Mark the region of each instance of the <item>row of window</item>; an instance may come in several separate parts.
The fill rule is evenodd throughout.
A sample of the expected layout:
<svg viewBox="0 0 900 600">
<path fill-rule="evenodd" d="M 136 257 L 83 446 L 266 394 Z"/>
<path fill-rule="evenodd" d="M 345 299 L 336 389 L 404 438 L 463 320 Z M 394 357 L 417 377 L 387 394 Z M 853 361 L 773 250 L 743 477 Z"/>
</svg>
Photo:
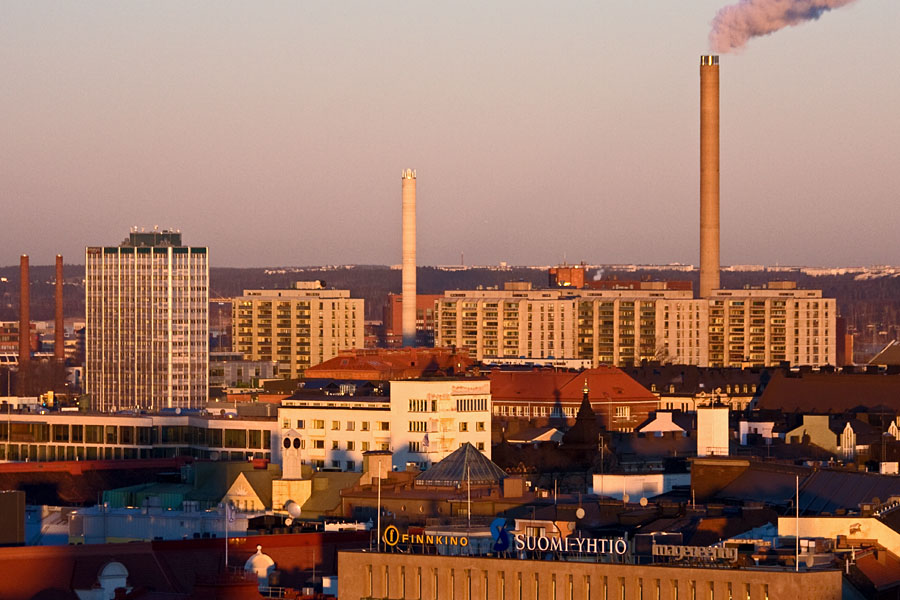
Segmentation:
<svg viewBox="0 0 900 600">
<path fill-rule="evenodd" d="M 438 568 L 411 567 L 409 578 L 406 566 L 392 567 L 386 565 L 380 568 L 380 597 L 388 598 L 395 594 L 403 598 L 413 596 L 424 599 L 423 577 L 430 575 L 431 599 L 436 600 L 459 598 L 487 600 L 493 598 L 500 600 L 522 600 L 526 597 L 541 598 L 546 594 L 541 592 L 546 589 L 549 598 L 592 599 L 592 585 L 597 584 L 602 599 L 651 598 L 659 600 L 667 586 L 668 597 L 677 600 L 684 598 L 688 600 L 749 600 L 753 597 L 769 600 L 769 584 L 759 584 L 687 580 L 651 578 L 638 577 L 636 583 L 624 577 L 617 577 L 584 575 L 578 579 L 572 574 L 551 574 L 548 581 L 539 573 L 509 573 L 501 571 L 491 575 L 487 570 L 465 569 L 452 569 L 442 574 Z M 366 591 L 368 597 L 376 597 L 374 570 L 372 565 L 366 565 Z M 752 596 L 754 587 L 759 595 Z M 392 581 L 392 570 L 397 578 Z"/>
</svg>

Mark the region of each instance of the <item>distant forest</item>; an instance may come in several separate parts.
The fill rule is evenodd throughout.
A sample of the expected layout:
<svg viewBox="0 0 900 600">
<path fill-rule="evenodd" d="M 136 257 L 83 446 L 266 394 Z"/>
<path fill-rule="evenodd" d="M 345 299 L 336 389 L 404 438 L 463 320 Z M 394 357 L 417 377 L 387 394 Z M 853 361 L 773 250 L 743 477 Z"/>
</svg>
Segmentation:
<svg viewBox="0 0 900 600">
<path fill-rule="evenodd" d="M 866 355 L 900 335 L 900 277 L 884 277 L 856 280 L 853 275 L 810 276 L 799 273 L 722 271 L 721 278 L 722 287 L 735 289 L 759 286 L 769 281 L 788 279 L 796 281 L 800 288 L 821 289 L 825 297 L 836 297 L 840 315 L 846 319 L 851 331 L 855 332 L 857 350 Z M 295 281 L 321 279 L 330 287 L 351 290 L 352 295 L 366 300 L 366 318 L 380 320 L 388 292 L 400 293 L 400 271 L 384 266 L 353 266 L 355 267 L 259 268 L 210 268 L 211 300 L 226 299 L 239 295 L 245 289 L 267 289 L 290 288 Z M 548 281 L 547 271 L 527 268 L 500 270 L 475 268 L 458 271 L 446 271 L 431 267 L 418 267 L 418 291 L 424 294 L 434 294 L 454 289 L 473 289 L 479 286 L 501 286 L 508 281 L 530 281 L 536 286 L 545 286 Z M 31 313 L 34 320 L 52 320 L 54 301 L 54 268 L 50 266 L 31 266 Z M 19 266 L 0 267 L 0 320 L 14 320 L 18 317 Z M 65 265 L 65 313 L 67 317 L 84 317 L 84 267 L 80 265 Z M 646 270 L 635 272 L 619 272 L 605 269 L 602 278 L 666 280 L 689 280 L 697 290 L 699 273 Z M 587 274 L 588 279 L 597 277 L 596 269 Z"/>
</svg>

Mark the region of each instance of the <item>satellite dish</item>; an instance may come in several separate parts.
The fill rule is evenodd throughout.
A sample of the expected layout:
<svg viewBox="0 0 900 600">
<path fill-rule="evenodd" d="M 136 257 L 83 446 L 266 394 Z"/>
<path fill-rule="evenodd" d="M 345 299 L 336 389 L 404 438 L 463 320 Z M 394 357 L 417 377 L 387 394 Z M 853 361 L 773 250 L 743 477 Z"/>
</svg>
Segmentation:
<svg viewBox="0 0 900 600">
<path fill-rule="evenodd" d="M 290 526 L 293 524 L 293 520 L 291 517 L 287 517 L 284 522 L 285 526 Z"/>
<path fill-rule="evenodd" d="M 623 496 L 623 501 L 624 503 L 628 503 L 630 500 L 630 495 L 626 493 L 624 493 Z"/>
<path fill-rule="evenodd" d="M 295 518 L 299 518 L 301 514 L 301 506 L 292 500 L 290 500 L 285 503 L 285 509 L 291 517 Z"/>
<path fill-rule="evenodd" d="M 585 515 L 585 510 L 581 507 L 579 507 L 576 511 L 575 516 L 576 514 L 576 518 L 581 519 L 583 519 Z"/>
<path fill-rule="evenodd" d="M 648 505 L 648 501 L 646 497 L 642 497 L 639 502 L 640 506 L 645 507 Z"/>
</svg>

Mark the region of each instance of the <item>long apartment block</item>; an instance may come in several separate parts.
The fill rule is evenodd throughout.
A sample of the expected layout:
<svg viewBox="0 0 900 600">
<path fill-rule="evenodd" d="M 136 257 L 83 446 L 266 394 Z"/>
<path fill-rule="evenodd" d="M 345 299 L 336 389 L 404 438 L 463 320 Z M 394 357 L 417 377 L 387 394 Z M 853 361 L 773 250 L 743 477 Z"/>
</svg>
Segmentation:
<svg viewBox="0 0 900 600">
<path fill-rule="evenodd" d="M 462 347 L 479 360 L 504 359 L 589 359 L 592 365 L 632 366 L 646 360 L 712 367 L 771 366 L 786 361 L 799 365 L 819 366 L 836 363 L 836 300 L 823 298 L 820 290 L 779 289 L 716 290 L 710 298 L 696 299 L 689 290 L 645 290 L 533 289 L 519 283 L 502 290 L 447 291 L 436 303 L 436 345 Z"/>
</svg>

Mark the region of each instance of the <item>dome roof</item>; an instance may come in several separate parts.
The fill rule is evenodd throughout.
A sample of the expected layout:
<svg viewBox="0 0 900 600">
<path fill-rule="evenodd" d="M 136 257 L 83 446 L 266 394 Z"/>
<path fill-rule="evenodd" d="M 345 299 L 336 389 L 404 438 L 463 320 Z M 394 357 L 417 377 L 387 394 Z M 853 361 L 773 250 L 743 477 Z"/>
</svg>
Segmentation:
<svg viewBox="0 0 900 600">
<path fill-rule="evenodd" d="M 474 485 L 499 485 L 506 477 L 506 473 L 482 453 L 469 443 L 465 442 L 455 451 L 416 477 L 415 483 L 419 486 L 446 487 L 458 487 L 469 484 Z"/>
<path fill-rule="evenodd" d="M 100 571 L 99 576 L 101 578 L 109 578 L 116 577 L 127 578 L 129 574 L 127 568 L 121 563 L 116 561 L 112 561 L 103 566 Z"/>
<path fill-rule="evenodd" d="M 267 555 L 262 553 L 262 546 L 257 544 L 257 552 L 249 557 L 245 563 L 244 570 L 256 573 L 258 574 L 266 572 L 266 570 L 275 565 L 275 563 L 272 558 Z"/>
</svg>

